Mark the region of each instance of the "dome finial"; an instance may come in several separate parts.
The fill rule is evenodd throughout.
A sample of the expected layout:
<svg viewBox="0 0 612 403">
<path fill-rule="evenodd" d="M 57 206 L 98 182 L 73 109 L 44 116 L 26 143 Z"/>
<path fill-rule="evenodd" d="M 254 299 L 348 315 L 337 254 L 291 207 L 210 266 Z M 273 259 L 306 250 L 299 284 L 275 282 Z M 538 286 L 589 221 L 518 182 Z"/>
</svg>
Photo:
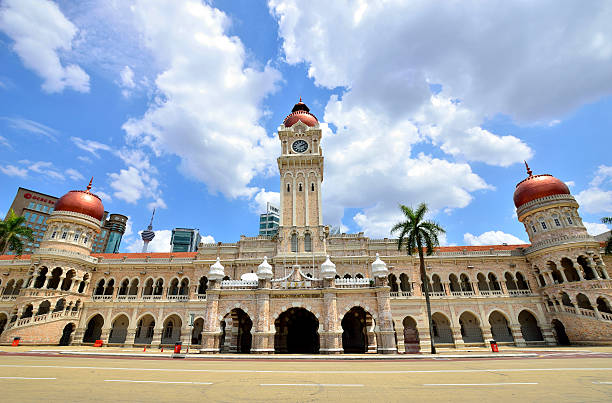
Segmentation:
<svg viewBox="0 0 612 403">
<path fill-rule="evenodd" d="M 87 191 L 89 192 L 91 190 L 92 186 L 93 176 L 92 176 L 89 183 L 87 187 Z"/>
<path fill-rule="evenodd" d="M 301 95 L 299 98 L 299 101 L 301 104 L 302 100 Z"/>
<path fill-rule="evenodd" d="M 524 161 L 526 168 L 528 176 L 531 177 L 533 176 L 532 170 L 529 167 L 526 161 Z"/>
</svg>

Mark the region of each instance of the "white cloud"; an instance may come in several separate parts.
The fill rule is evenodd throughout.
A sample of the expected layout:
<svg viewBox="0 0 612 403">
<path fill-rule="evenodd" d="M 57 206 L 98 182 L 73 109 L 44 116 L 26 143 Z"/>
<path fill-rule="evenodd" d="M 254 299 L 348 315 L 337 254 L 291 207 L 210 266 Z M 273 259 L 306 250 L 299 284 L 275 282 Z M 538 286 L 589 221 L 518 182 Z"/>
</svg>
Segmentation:
<svg viewBox="0 0 612 403">
<path fill-rule="evenodd" d="M 612 211 L 612 191 L 603 190 L 597 187 L 592 187 L 582 191 L 575 195 L 576 198 L 582 210 L 588 213 L 607 213 Z"/>
<path fill-rule="evenodd" d="M 468 245 L 472 246 L 487 245 L 499 245 L 505 243 L 511 245 L 524 244 L 528 243 L 511 234 L 505 233 L 501 231 L 488 231 L 476 236 L 466 232 L 464 235 L 464 242 Z"/>
<path fill-rule="evenodd" d="M 607 183 L 612 185 L 612 166 L 600 165 L 596 171 L 595 176 L 591 182 L 591 186 L 596 187 Z"/>
<path fill-rule="evenodd" d="M 599 223 L 595 223 L 587 222 L 583 221 L 583 225 L 585 226 L 587 231 L 590 235 L 595 236 L 606 232 L 610 230 L 610 229 L 607 224 Z"/>
<path fill-rule="evenodd" d="M 109 175 L 111 182 L 110 186 L 114 189 L 114 196 L 129 203 L 134 204 L 148 193 L 148 188 L 145 184 L 146 180 L 139 170 L 134 167 L 129 167 L 126 169 L 122 169 L 117 173 L 112 173 Z"/>
<path fill-rule="evenodd" d="M 93 162 L 90 157 L 84 156 L 77 156 L 77 159 L 83 162 L 88 163 L 89 163 L 89 164 Z"/>
<path fill-rule="evenodd" d="M 0 10 L 0 30 L 7 34 L 14 42 L 13 48 L 22 61 L 25 67 L 32 70 L 43 79 L 42 89 L 50 93 L 61 92 L 66 88 L 71 88 L 80 92 L 89 92 L 89 76 L 77 64 L 69 64 L 63 65 L 60 56 L 71 51 L 73 42 L 78 30 L 62 13 L 57 4 L 47 0 L 5 0 Z"/>
<path fill-rule="evenodd" d="M 411 113 L 429 98 L 429 84 L 440 84 L 447 95 L 459 99 L 480 116 L 508 115 L 522 122 L 551 122 L 582 105 L 612 93 L 612 30 L 609 25 L 612 4 L 606 0 L 563 4 L 553 0 L 535 2 L 494 2 L 464 1 L 443 5 L 429 1 L 361 2 L 361 8 L 342 1 L 311 0 L 306 8 L 300 0 L 270 0 L 269 6 L 279 23 L 279 31 L 287 61 L 293 65 L 305 61 L 316 84 L 330 88 L 341 86 L 350 88 L 345 100 L 350 107 L 360 104 L 376 111 L 396 116 Z"/>
<path fill-rule="evenodd" d="M 27 119 L 22 118 L 18 118 L 0 117 L 0 119 L 8 122 L 9 127 L 20 131 L 24 131 L 30 133 L 44 136 L 54 141 L 58 141 L 57 140 L 58 131 L 41 123 L 37 122 Z"/>
<path fill-rule="evenodd" d="M 252 196 L 259 190 L 249 184 L 257 174 L 266 173 L 272 169 L 278 145 L 276 140 L 268 136 L 258 122 L 262 115 L 260 105 L 265 97 L 276 89 L 276 84 L 280 79 L 280 73 L 269 65 L 261 68 L 248 64 L 246 51 L 239 38 L 226 34 L 230 21 L 225 14 L 207 4 L 192 0 L 176 1 L 165 0 L 154 3 L 136 0 L 133 10 L 139 28 L 149 50 L 162 71 L 154 81 L 158 95 L 142 118 L 129 119 L 123 126 L 127 134 L 127 138 L 149 146 L 158 154 L 169 153 L 181 157 L 180 171 L 206 184 L 210 192 L 221 192 L 228 197 Z"/>
<path fill-rule="evenodd" d="M 255 196 L 249 206 L 250 206 L 251 210 L 258 214 L 266 213 L 267 203 L 271 203 L 274 207 L 280 208 L 280 192 L 269 192 L 264 189 L 260 189 Z"/>
<path fill-rule="evenodd" d="M 23 178 L 27 177 L 28 172 L 28 168 L 22 168 L 12 165 L 7 165 L 5 166 L 0 166 L 0 171 L 2 171 L 5 175 L 13 177 L 18 177 Z"/>
<path fill-rule="evenodd" d="M 103 191 L 96 188 L 94 188 L 93 190 L 92 188 L 92 193 L 96 194 L 98 196 L 105 202 L 110 202 L 112 201 L 112 197 L 110 195 Z"/>
<path fill-rule="evenodd" d="M 147 250 L 149 252 L 170 252 L 171 247 L 170 243 L 172 231 L 170 230 L 155 230 L 155 236 L 153 240 L 149 243 Z M 140 239 L 140 235 L 142 231 L 138 231 L 138 238 L 133 240 L 127 245 L 125 249 L 129 252 L 135 253 L 139 253 L 142 251 L 143 243 L 142 239 Z"/>
<path fill-rule="evenodd" d="M 8 148 L 12 148 L 12 147 L 6 138 L 2 136 L 0 136 L 0 146 L 4 146 Z"/>
<path fill-rule="evenodd" d="M 77 180 L 84 180 L 84 176 L 78 171 L 72 168 L 70 168 L 65 171 L 65 172 L 68 177 L 72 180 L 76 181 Z"/>
<path fill-rule="evenodd" d="M 79 148 L 90 153 L 96 157 L 96 158 L 100 158 L 98 151 L 112 151 L 111 147 L 107 145 L 93 140 L 85 139 L 78 137 L 71 137 L 72 142 Z"/>
<path fill-rule="evenodd" d="M 209 235 L 203 235 L 201 239 L 201 243 L 208 244 L 216 243 L 215 242 L 215 240 L 213 236 Z"/>
<path fill-rule="evenodd" d="M 123 70 L 120 73 L 120 83 L 122 87 L 130 88 L 134 88 L 135 87 L 134 78 L 134 73 L 132 69 L 128 66 L 125 66 Z"/>
</svg>

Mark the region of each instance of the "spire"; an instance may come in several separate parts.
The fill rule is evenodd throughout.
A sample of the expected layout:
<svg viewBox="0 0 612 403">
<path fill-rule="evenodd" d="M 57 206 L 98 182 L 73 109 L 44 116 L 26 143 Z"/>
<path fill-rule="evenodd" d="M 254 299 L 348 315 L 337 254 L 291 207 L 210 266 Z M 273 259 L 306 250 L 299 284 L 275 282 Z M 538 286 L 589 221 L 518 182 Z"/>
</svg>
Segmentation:
<svg viewBox="0 0 612 403">
<path fill-rule="evenodd" d="M 152 241 L 155 236 L 155 232 L 152 229 L 152 224 L 155 212 L 154 208 L 151 218 L 150 222 L 146 230 L 142 231 L 141 233 L 141 237 L 143 241 L 143 245 L 142 252 L 143 253 L 147 252 L 148 245 L 150 241 Z"/>
<path fill-rule="evenodd" d="M 302 103 L 302 99 L 300 95 L 299 99 L 299 103 Z"/>
<path fill-rule="evenodd" d="M 532 170 L 529 167 L 526 161 L 524 161 L 526 168 L 528 176 L 531 177 L 533 176 Z"/>
<path fill-rule="evenodd" d="M 93 176 L 92 176 L 87 187 L 87 192 L 89 192 L 91 190 L 92 186 Z"/>
<path fill-rule="evenodd" d="M 155 207 L 154 210 L 153 210 L 149 226 L 148 225 L 148 230 L 152 230 L 152 224 L 155 212 Z"/>
</svg>

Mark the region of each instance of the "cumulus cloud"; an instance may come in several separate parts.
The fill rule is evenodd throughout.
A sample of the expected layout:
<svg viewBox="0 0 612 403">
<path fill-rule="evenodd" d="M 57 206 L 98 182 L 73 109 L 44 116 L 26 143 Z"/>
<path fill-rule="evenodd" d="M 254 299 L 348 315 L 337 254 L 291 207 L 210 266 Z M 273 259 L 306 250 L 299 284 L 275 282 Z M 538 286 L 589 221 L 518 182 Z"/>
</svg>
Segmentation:
<svg viewBox="0 0 612 403">
<path fill-rule="evenodd" d="M 128 88 L 133 88 L 135 87 L 134 78 L 134 73 L 132 69 L 128 66 L 125 66 L 123 70 L 120 73 L 120 82 L 121 86 Z"/>
<path fill-rule="evenodd" d="M 71 50 L 73 41 L 78 31 L 75 25 L 67 19 L 55 3 L 48 0 L 5 0 L 0 10 L 0 29 L 14 41 L 13 48 L 25 66 L 43 79 L 42 89 L 46 92 L 52 93 L 61 92 L 66 88 L 71 88 L 80 92 L 89 92 L 89 77 L 82 68 L 75 64 L 62 64 L 61 56 Z"/>
<path fill-rule="evenodd" d="M 155 230 L 155 238 L 148 244 L 148 252 L 171 252 L 171 244 L 170 244 L 172 232 L 171 230 Z M 125 246 L 126 251 L 134 253 L 138 253 L 142 251 L 143 242 L 140 236 L 142 231 L 138 231 L 138 238 L 131 239 L 131 236 Z M 215 243 L 214 237 L 210 235 L 202 235 L 201 243 Z"/>
<path fill-rule="evenodd" d="M 470 233 L 464 233 L 464 242 L 468 245 L 472 246 L 489 245 L 499 245 L 505 243 L 510 245 L 523 244 L 528 243 L 511 234 L 505 233 L 502 231 L 488 231 L 476 236 Z"/>
<path fill-rule="evenodd" d="M 265 97 L 276 89 L 276 84 L 280 79 L 280 73 L 269 65 L 261 68 L 249 64 L 244 46 L 238 38 L 227 34 L 230 20 L 225 14 L 207 4 L 192 0 L 176 1 L 158 1 L 154 6 L 144 1 L 136 1 L 133 12 L 146 44 L 162 71 L 155 79 L 156 90 L 159 95 L 142 117 L 128 120 L 123 127 L 129 140 L 136 140 L 151 147 L 156 154 L 169 153 L 180 157 L 180 171 L 206 184 L 210 192 L 220 192 L 231 198 L 243 196 L 252 197 L 259 189 L 249 184 L 256 175 L 269 172 L 273 166 L 278 145 L 276 140 L 268 136 L 258 122 L 262 115 L 260 105 Z"/>
<path fill-rule="evenodd" d="M 610 229 L 606 224 L 600 223 L 595 223 L 587 222 L 583 221 L 583 225 L 585 226 L 587 231 L 590 235 L 595 236 L 606 232 L 610 230 Z"/>
<path fill-rule="evenodd" d="M 254 197 L 249 206 L 254 213 L 261 214 L 266 213 L 267 205 L 268 202 L 274 206 L 280 208 L 280 192 L 269 192 L 264 189 L 260 189 Z"/>
<path fill-rule="evenodd" d="M 606 213 L 612 211 L 612 191 L 603 190 L 597 187 L 592 187 L 582 191 L 575 195 L 576 198 L 582 210 L 588 213 Z"/>
</svg>

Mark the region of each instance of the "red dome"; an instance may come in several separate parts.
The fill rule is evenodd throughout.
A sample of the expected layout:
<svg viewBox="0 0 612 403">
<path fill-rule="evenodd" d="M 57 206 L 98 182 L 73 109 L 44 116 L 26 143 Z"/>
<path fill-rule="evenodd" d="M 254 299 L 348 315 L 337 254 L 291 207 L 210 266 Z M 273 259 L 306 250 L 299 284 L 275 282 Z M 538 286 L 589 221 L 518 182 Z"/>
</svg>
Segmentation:
<svg viewBox="0 0 612 403">
<path fill-rule="evenodd" d="M 309 108 L 302 102 L 300 97 L 300 101 L 296 104 L 294 106 L 291 113 L 285 119 L 283 123 L 285 127 L 290 127 L 299 121 L 303 122 L 305 124 L 310 127 L 315 126 L 318 122 L 317 118 L 309 112 Z"/>
<path fill-rule="evenodd" d="M 84 214 L 94 218 L 100 221 L 102 220 L 104 213 L 104 208 L 100 198 L 96 195 L 90 192 L 91 186 L 91 180 L 90 183 L 85 191 L 81 190 L 72 190 L 60 198 L 55 205 L 55 211 L 69 211 Z"/>
<path fill-rule="evenodd" d="M 517 184 L 513 199 L 514 199 L 514 203 L 517 208 L 531 201 L 544 197 L 553 195 L 570 194 L 569 189 L 565 183 L 549 174 L 533 175 L 528 166 L 527 167 L 529 177 Z"/>
</svg>

